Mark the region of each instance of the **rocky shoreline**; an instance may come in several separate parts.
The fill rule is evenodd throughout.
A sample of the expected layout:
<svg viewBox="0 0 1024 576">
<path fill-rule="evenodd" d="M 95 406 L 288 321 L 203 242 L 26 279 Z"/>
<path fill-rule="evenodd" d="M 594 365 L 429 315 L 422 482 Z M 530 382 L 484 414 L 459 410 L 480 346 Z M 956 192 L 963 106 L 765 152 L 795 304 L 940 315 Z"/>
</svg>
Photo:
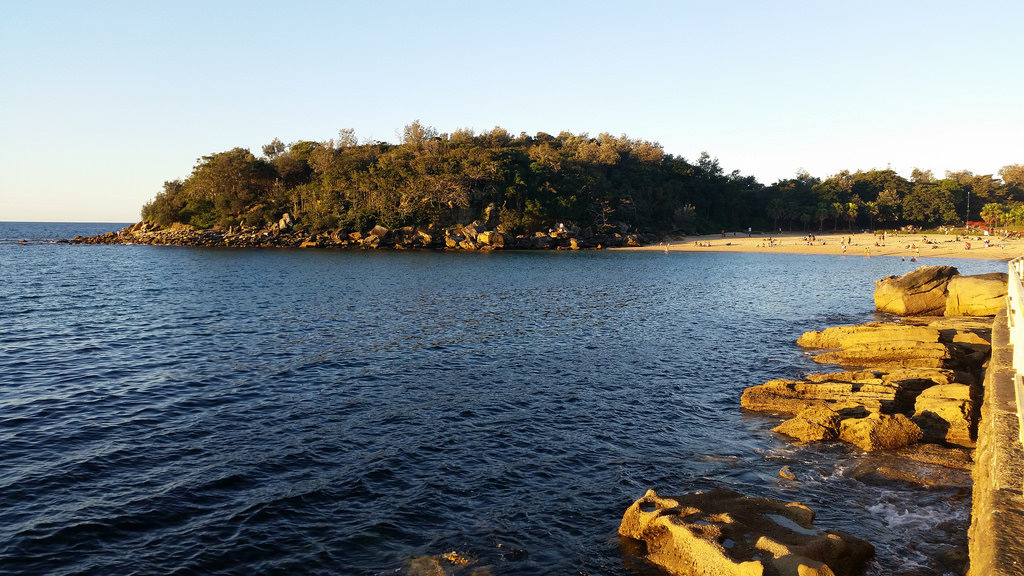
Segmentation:
<svg viewBox="0 0 1024 576">
<path fill-rule="evenodd" d="M 562 227 L 530 236 L 513 236 L 490 228 L 478 221 L 465 226 L 457 226 L 441 229 L 408 226 L 394 229 L 378 225 L 366 232 L 339 230 L 328 233 L 309 233 L 298 229 L 294 220 L 286 213 L 281 221 L 271 227 L 261 228 L 240 226 L 227 229 L 198 229 L 184 224 L 161 228 L 145 222 L 136 223 L 121 230 L 90 237 L 77 236 L 67 242 L 74 244 L 134 244 L 209 247 L 376 249 L 485 251 L 502 250 L 575 250 L 623 247 L 640 247 L 656 241 L 656 237 L 648 234 L 595 234 L 586 229 Z"/>
<path fill-rule="evenodd" d="M 814 361 L 839 367 L 839 371 L 811 374 L 801 380 L 774 380 L 747 388 L 740 399 L 743 409 L 788 417 L 773 430 L 800 444 L 841 441 L 867 452 L 883 451 L 895 457 L 852 473 L 858 476 L 868 475 L 925 485 L 970 486 L 986 367 L 991 354 L 993 316 L 1002 309 L 1008 285 L 1005 273 L 964 277 L 950 266 L 928 266 L 899 277 L 888 277 L 875 282 L 876 309 L 901 317 L 895 320 L 806 332 L 796 344 L 814 352 Z M 812 527 L 814 513 L 801 504 L 745 497 L 726 491 L 666 498 L 651 490 L 625 512 L 619 534 L 645 543 L 646 559 L 675 574 L 711 573 L 818 574 L 858 574 L 874 552 L 870 544 L 847 534 Z M 967 570 L 966 546 L 955 546 L 950 551 L 959 574 Z M 788 467 L 780 469 L 781 478 L 799 481 Z M 744 528 L 736 532 L 736 518 L 743 518 Z"/>
</svg>

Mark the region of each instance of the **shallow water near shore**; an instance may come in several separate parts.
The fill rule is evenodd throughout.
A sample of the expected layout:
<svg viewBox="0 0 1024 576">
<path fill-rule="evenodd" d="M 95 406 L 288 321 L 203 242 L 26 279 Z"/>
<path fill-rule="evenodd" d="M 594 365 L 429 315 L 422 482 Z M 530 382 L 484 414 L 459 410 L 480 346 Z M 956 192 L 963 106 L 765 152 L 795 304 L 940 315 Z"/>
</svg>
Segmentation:
<svg viewBox="0 0 1024 576">
<path fill-rule="evenodd" d="M 49 243 L 52 232 L 0 223 L 0 560 L 5 573 L 92 574 L 409 574 L 409 560 L 453 552 L 471 562 L 461 573 L 485 566 L 492 574 L 633 574 L 636 563 L 615 533 L 624 510 L 650 487 L 669 495 L 724 485 L 749 495 L 804 502 L 817 512 L 816 526 L 847 531 L 875 544 L 879 552 L 869 574 L 941 574 L 950 568 L 934 560 L 966 542 L 971 497 L 964 486 L 925 487 L 853 477 L 849 470 L 871 457 L 840 446 L 796 447 L 770 431 L 776 419 L 742 412 L 738 398 L 746 386 L 821 370 L 794 343 L 802 331 L 873 320 L 873 281 L 926 264 L 952 264 L 965 274 L 1006 270 L 1003 262 L 752 254 L 627 252 L 435 253 L 204 249 L 138 246 L 73 246 Z M 799 480 L 782 480 L 777 471 L 788 464 Z M 100 233 L 86 228 L 57 237 Z"/>
</svg>

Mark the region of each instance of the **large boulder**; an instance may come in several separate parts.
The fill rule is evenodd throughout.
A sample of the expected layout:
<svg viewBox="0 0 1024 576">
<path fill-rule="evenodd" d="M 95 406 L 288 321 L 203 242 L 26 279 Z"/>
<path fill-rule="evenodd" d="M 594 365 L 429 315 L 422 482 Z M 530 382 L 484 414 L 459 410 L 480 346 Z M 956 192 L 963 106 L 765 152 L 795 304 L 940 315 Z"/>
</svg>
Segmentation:
<svg viewBox="0 0 1024 576">
<path fill-rule="evenodd" d="M 618 534 L 646 543 L 646 559 L 677 575 L 705 574 L 710 575 L 849 576 L 858 575 L 875 551 L 871 544 L 842 532 L 818 529 L 813 526 L 814 512 L 802 504 L 782 502 L 770 499 L 750 498 L 724 488 L 671 498 L 662 498 L 652 489 L 626 509 Z"/>
<path fill-rule="evenodd" d="M 973 447 L 974 404 L 969 386 L 962 384 L 946 384 L 931 387 L 923 391 L 916 399 L 913 421 L 922 429 L 925 441 L 952 444 L 967 447 Z"/>
<path fill-rule="evenodd" d="M 464 238 L 460 236 L 452 234 L 450 232 L 445 234 L 444 240 L 446 248 L 453 249 L 458 248 L 460 243 L 464 241 Z"/>
<path fill-rule="evenodd" d="M 996 272 L 985 274 L 966 276 L 958 276 L 951 279 L 947 287 L 946 307 L 944 312 L 944 316 L 993 316 L 1000 312 L 1006 305 L 1006 299 L 1008 288 L 1008 274 Z"/>
<path fill-rule="evenodd" d="M 475 240 L 480 233 L 485 231 L 484 225 L 478 221 L 474 221 L 474 222 L 459 229 L 457 233 L 467 239 Z"/>
<path fill-rule="evenodd" d="M 369 235 L 378 238 L 379 240 L 383 240 L 388 237 L 391 231 L 387 228 L 379 224 L 374 226 L 374 228 L 369 231 Z"/>
<path fill-rule="evenodd" d="M 415 230 L 421 244 L 428 247 L 432 247 L 439 243 L 437 238 L 430 230 L 419 229 Z"/>
<path fill-rule="evenodd" d="M 484 231 L 477 234 L 476 241 L 480 244 L 495 248 L 503 248 L 506 244 L 507 237 L 499 231 Z"/>
<path fill-rule="evenodd" d="M 914 315 L 942 315 L 946 308 L 946 291 L 949 280 L 960 273 L 953 266 L 923 266 L 902 276 L 889 276 L 877 281 L 874 296 L 875 305 L 877 310 L 901 316 Z"/>
<path fill-rule="evenodd" d="M 836 440 L 839 436 L 839 432 L 842 416 L 837 412 L 826 406 L 812 406 L 803 410 L 795 417 L 784 422 L 772 430 L 794 438 L 802 442 L 823 441 Z"/>
<path fill-rule="evenodd" d="M 922 439 L 923 435 L 920 427 L 903 414 L 872 414 L 867 417 L 842 420 L 839 439 L 853 444 L 865 451 L 885 450 L 905 447 Z"/>
</svg>

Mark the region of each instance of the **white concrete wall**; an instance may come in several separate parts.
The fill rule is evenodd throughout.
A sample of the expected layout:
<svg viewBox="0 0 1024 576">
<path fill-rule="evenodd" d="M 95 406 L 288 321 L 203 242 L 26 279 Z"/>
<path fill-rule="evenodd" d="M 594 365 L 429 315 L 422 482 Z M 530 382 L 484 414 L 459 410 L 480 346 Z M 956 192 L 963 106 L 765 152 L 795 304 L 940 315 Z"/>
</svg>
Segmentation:
<svg viewBox="0 0 1024 576">
<path fill-rule="evenodd" d="M 1013 368 L 1016 374 L 1014 380 L 1014 388 L 1017 401 L 1021 440 L 1024 444 L 1024 415 L 1020 409 L 1024 400 L 1024 257 L 1019 257 L 1009 262 L 1009 282 L 1007 294 L 1007 322 L 1009 333 L 1009 341 L 1013 348 Z"/>
</svg>

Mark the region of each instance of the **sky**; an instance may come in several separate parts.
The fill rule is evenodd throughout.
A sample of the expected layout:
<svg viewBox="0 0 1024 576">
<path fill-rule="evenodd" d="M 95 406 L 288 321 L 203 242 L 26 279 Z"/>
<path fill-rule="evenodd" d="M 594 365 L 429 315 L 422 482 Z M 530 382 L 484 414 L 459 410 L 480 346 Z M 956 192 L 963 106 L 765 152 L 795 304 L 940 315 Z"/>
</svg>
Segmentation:
<svg viewBox="0 0 1024 576">
<path fill-rule="evenodd" d="M 1016 0 L 943 1 L 806 0 L 454 1 L 122 1 L 0 0 L 0 221 L 133 222 L 166 181 L 187 178 L 200 157 L 242 146 L 261 156 L 264 143 L 335 139 L 340 129 L 354 129 L 357 139 L 399 142 L 402 128 L 416 120 L 443 133 L 467 128 L 480 132 L 499 126 L 512 133 L 608 133 L 659 142 L 667 153 L 694 161 L 706 151 L 728 172 L 736 170 L 767 185 L 805 171 L 822 179 L 843 170 L 893 169 L 907 178 L 915 167 L 942 177 L 947 170 L 997 175 L 1002 166 L 1024 163 L 1024 2 Z"/>
</svg>

